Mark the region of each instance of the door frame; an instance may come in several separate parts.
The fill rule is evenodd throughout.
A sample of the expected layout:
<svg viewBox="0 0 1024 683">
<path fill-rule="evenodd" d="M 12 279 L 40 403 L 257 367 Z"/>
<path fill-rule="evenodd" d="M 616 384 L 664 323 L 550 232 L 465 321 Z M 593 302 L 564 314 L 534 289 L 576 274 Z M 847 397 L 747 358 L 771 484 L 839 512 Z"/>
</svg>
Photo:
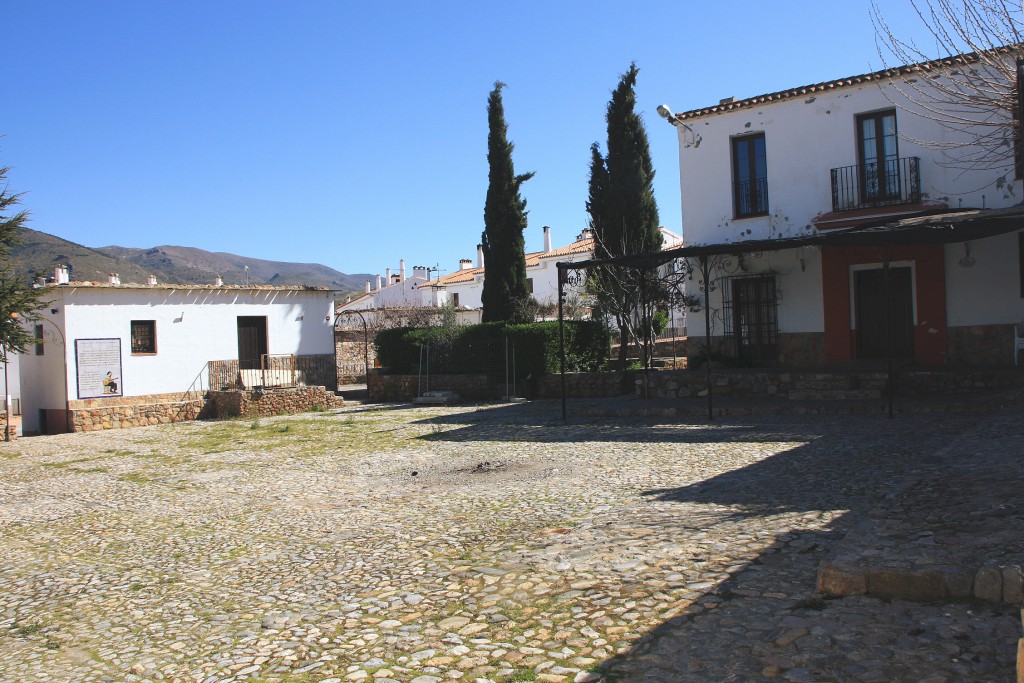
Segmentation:
<svg viewBox="0 0 1024 683">
<path fill-rule="evenodd" d="M 854 332 L 853 336 L 854 340 L 854 358 L 860 358 L 860 350 L 856 341 L 859 330 L 857 323 L 857 311 L 856 276 L 858 272 L 878 270 L 882 272 L 885 268 L 884 262 L 849 265 L 850 330 Z M 911 346 L 911 354 L 905 358 L 917 358 L 917 343 L 915 331 L 918 319 L 917 273 L 915 260 L 900 260 L 887 263 L 890 270 L 896 268 L 909 268 L 911 307 L 910 334 Z"/>
</svg>

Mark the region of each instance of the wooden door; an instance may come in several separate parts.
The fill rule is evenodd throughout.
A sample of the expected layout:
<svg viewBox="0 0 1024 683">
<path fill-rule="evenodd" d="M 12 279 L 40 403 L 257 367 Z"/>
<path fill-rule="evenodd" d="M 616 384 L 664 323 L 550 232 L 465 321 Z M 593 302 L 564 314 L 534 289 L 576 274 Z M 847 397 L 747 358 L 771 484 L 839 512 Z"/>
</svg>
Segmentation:
<svg viewBox="0 0 1024 683">
<path fill-rule="evenodd" d="M 914 358 L 912 270 L 909 266 L 889 268 L 888 298 L 886 291 L 884 269 L 855 270 L 855 313 L 857 356 L 861 358 L 881 359 L 887 357 L 889 326 L 886 320 L 886 313 L 888 309 L 892 328 L 892 357 L 897 358 Z"/>
</svg>

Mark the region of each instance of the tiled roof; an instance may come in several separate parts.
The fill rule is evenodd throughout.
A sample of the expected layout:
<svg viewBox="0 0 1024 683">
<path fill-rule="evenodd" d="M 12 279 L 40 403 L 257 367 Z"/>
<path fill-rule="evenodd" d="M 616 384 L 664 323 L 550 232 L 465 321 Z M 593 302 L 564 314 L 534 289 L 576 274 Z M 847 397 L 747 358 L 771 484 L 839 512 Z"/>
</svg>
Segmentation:
<svg viewBox="0 0 1024 683">
<path fill-rule="evenodd" d="M 526 267 L 537 266 L 542 258 L 551 258 L 584 253 L 591 253 L 593 249 L 593 238 L 588 237 L 577 241 L 563 247 L 547 252 L 542 251 L 525 254 Z M 483 274 L 485 269 L 474 267 L 453 272 L 420 285 L 420 287 L 427 286 L 442 286 L 470 282 L 477 276 Z"/>
<path fill-rule="evenodd" d="M 980 59 L 977 53 L 968 53 L 949 57 L 917 63 L 819 83 L 722 103 L 715 105 L 674 114 L 675 118 L 681 120 L 691 119 L 738 110 L 789 99 L 814 95 L 843 88 L 888 80 L 895 78 L 918 75 L 926 75 L 932 72 L 978 63 Z M 994 51 L 1010 53 L 1020 49 L 1007 46 Z"/>
</svg>

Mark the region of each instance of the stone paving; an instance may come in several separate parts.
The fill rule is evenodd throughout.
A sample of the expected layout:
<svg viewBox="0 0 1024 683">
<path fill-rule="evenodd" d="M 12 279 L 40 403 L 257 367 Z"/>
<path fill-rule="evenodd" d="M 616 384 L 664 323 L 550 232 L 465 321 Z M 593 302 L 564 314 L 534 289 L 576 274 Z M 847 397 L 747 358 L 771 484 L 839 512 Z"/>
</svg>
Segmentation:
<svg viewBox="0 0 1024 683">
<path fill-rule="evenodd" d="M 400 682 L 625 681 L 1011 681 L 1020 626 L 1018 609 L 985 603 L 925 604 L 865 597 L 825 598 L 814 593 L 817 568 L 850 529 L 926 458 L 978 422 L 969 416 L 846 417 L 836 420 L 789 417 L 720 420 L 710 425 L 684 418 L 577 418 L 563 426 L 556 401 L 522 405 L 417 409 L 355 406 L 323 413 L 260 420 L 184 424 L 28 439 L 0 446 L 0 681 Z"/>
</svg>

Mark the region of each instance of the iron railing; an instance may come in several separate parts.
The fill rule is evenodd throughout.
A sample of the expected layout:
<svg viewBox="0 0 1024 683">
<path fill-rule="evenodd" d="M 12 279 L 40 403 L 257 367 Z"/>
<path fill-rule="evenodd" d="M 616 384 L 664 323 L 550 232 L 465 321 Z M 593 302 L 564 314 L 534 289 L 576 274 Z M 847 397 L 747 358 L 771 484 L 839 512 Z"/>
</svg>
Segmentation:
<svg viewBox="0 0 1024 683">
<path fill-rule="evenodd" d="M 831 169 L 832 204 L 834 211 L 847 211 L 879 206 L 917 203 L 921 200 L 919 162 L 919 157 L 906 157 L 879 162 L 861 164 Z"/>
<path fill-rule="evenodd" d="M 735 214 L 737 217 L 754 216 L 768 213 L 768 186 L 766 177 L 760 177 L 753 180 L 734 182 L 734 191 Z"/>
</svg>

